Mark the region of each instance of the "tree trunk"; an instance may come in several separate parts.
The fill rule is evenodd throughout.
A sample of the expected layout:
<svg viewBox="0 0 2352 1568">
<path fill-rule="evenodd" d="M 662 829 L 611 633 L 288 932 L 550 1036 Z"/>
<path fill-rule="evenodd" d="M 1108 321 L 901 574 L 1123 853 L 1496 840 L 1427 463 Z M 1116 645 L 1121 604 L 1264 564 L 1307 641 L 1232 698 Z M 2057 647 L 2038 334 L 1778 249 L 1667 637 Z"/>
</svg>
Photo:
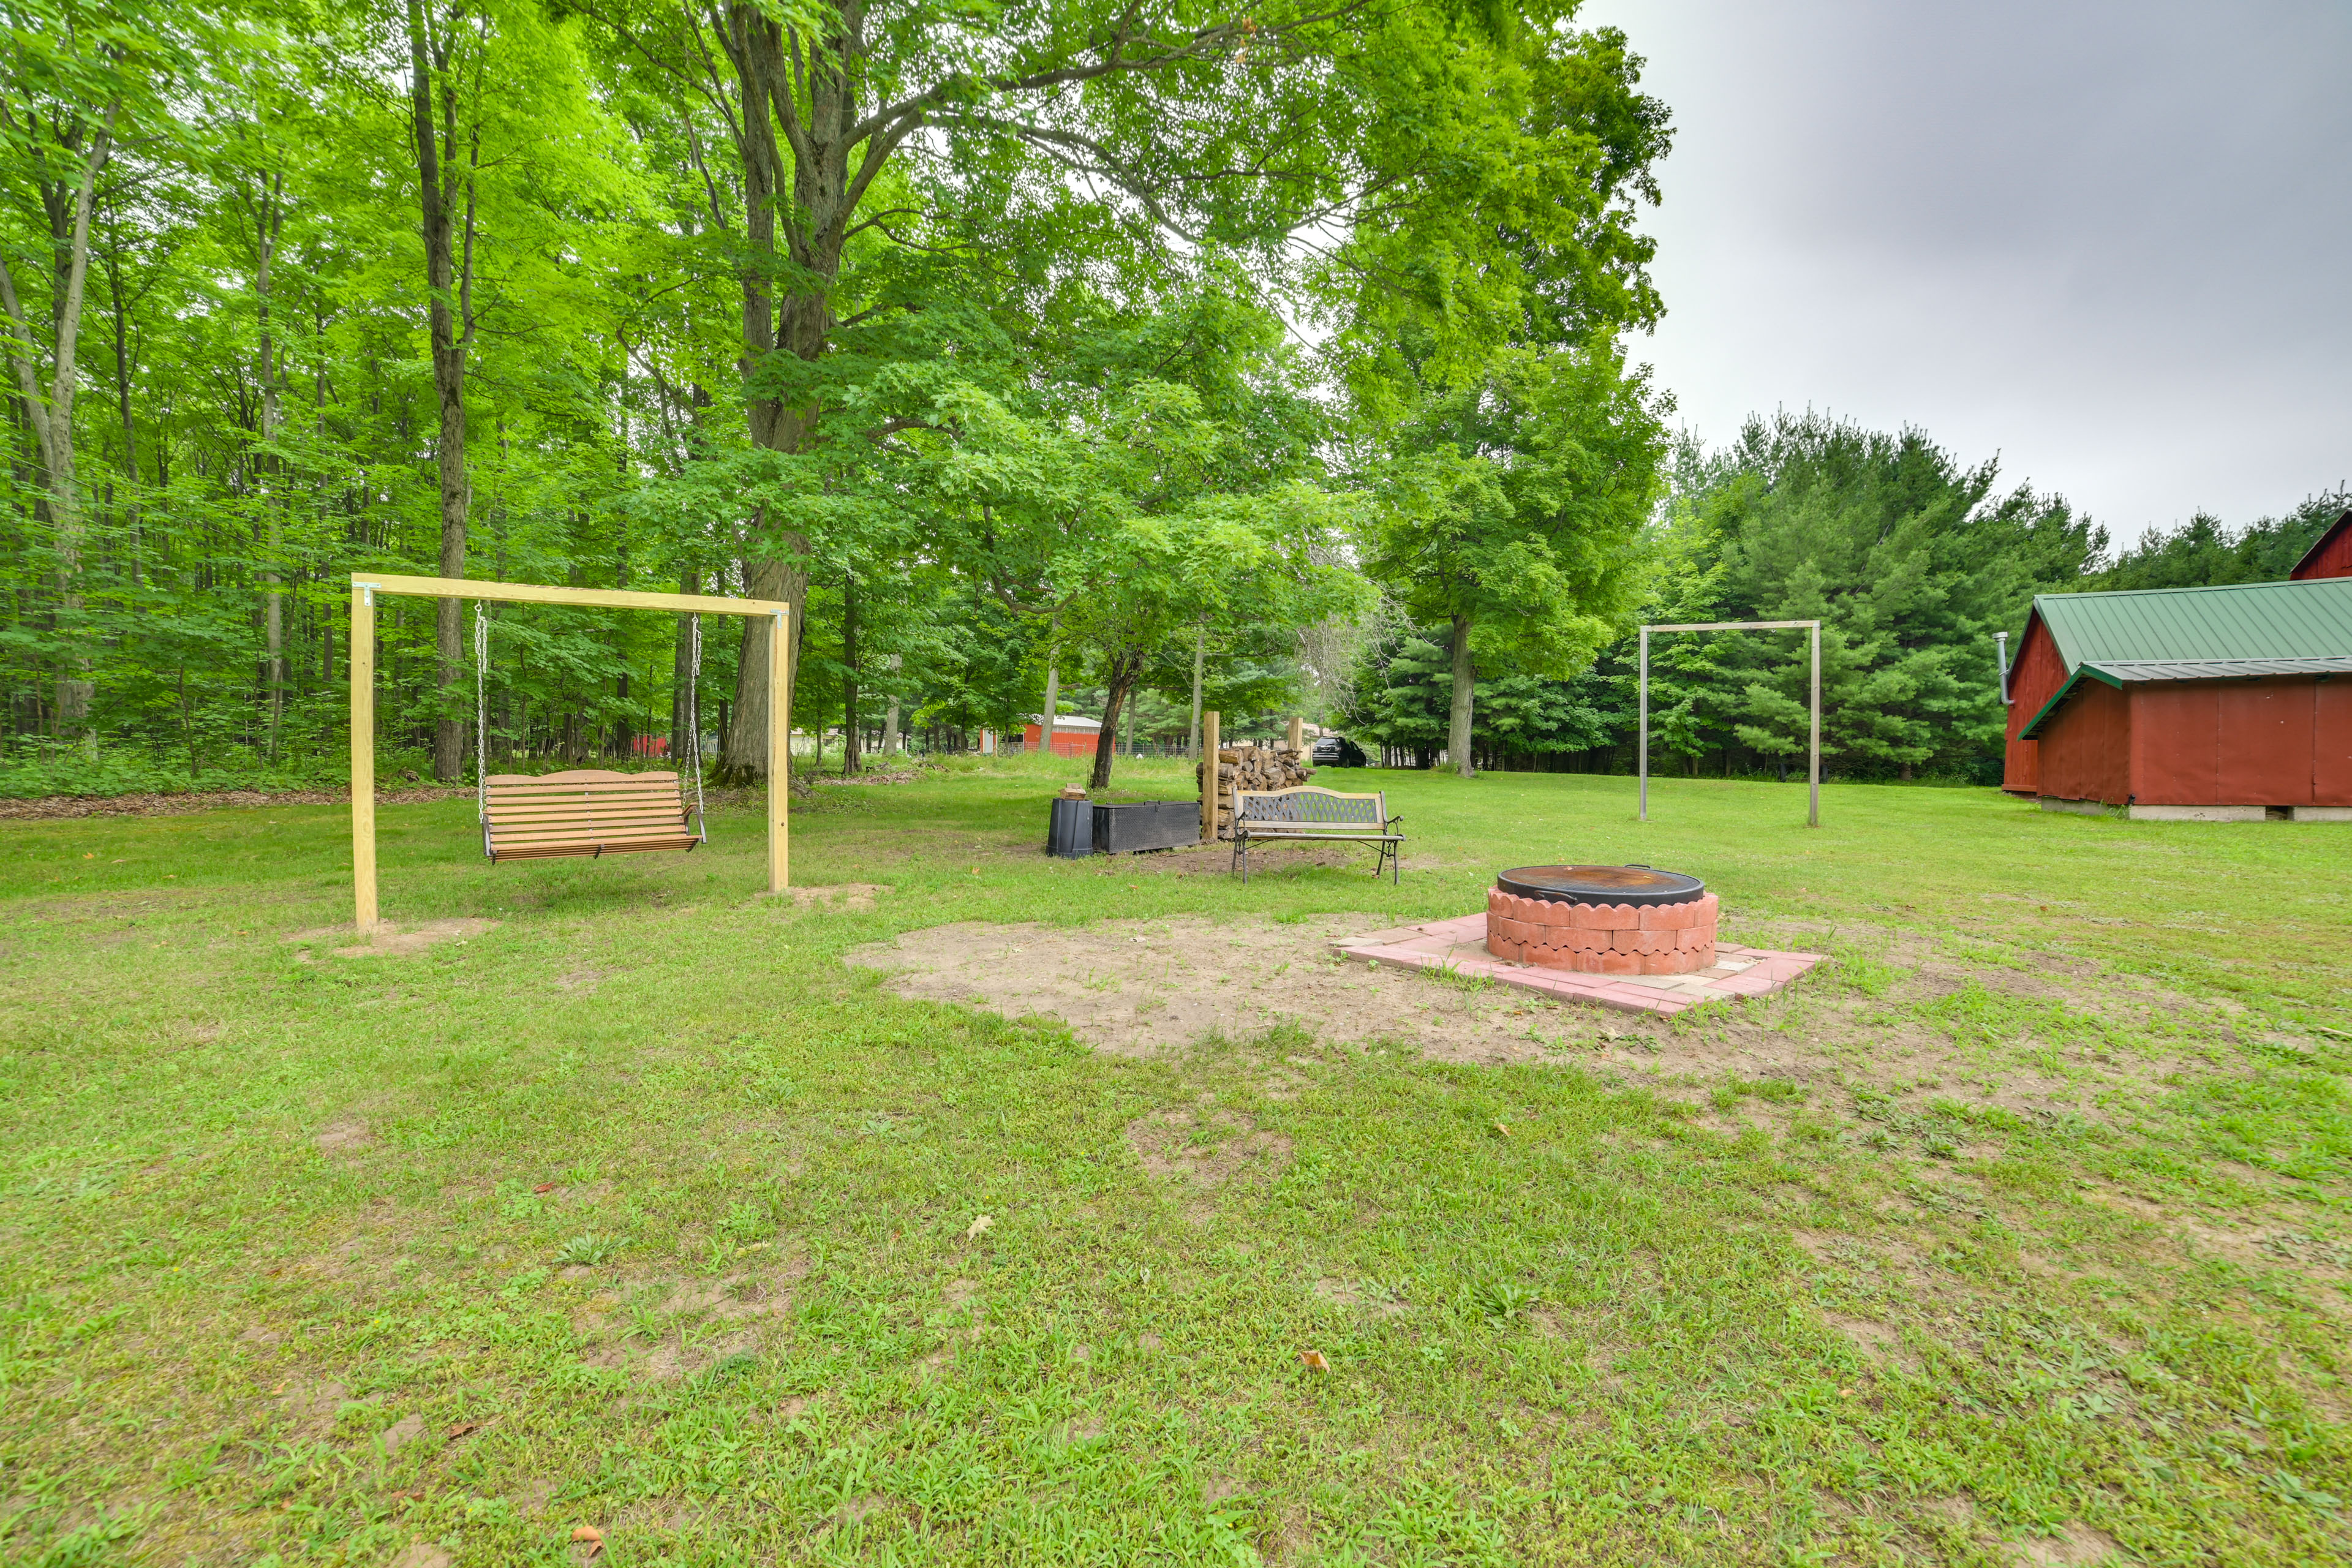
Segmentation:
<svg viewBox="0 0 2352 1568">
<path fill-rule="evenodd" d="M 467 199 L 460 256 L 455 212 L 457 191 L 445 166 L 457 151 L 457 112 L 453 86 L 445 80 L 439 88 L 436 142 L 436 75 L 448 70 L 449 43 L 430 50 L 422 0 L 406 0 L 412 71 L 411 116 L 417 163 L 428 288 L 428 322 L 438 415 L 436 451 L 440 497 L 439 575 L 460 579 L 465 574 L 468 496 L 465 461 L 464 367 L 473 331 L 470 294 L 475 220 L 474 183 L 470 167 L 464 181 Z M 436 779 L 453 783 L 461 772 L 466 725 L 452 707 L 453 690 L 461 681 L 461 599 L 436 600 L 436 631 L 437 713 L 432 762 Z M 470 150 L 478 158 L 478 132 Z"/>
<path fill-rule="evenodd" d="M 1452 687 L 1447 748 L 1459 776 L 1467 780 L 1477 775 L 1472 747 L 1472 728 L 1475 673 L 1470 649 L 1470 618 L 1458 615 L 1452 617 Z"/>
<path fill-rule="evenodd" d="M 68 658 L 55 685 L 57 731 L 61 738 L 79 734 L 88 722 L 94 689 L 86 639 L 79 624 L 84 603 L 80 577 L 83 523 L 75 470 L 73 402 L 79 384 L 75 363 L 88 267 L 89 232 L 97 176 L 110 157 L 111 141 L 120 105 L 109 104 L 100 124 L 91 131 L 76 185 L 45 184 L 41 195 L 51 223 L 50 239 L 56 272 L 50 314 L 50 387 L 44 396 L 33 355 L 36 339 L 4 258 L 0 258 L 0 307 L 5 307 L 8 354 L 33 432 L 55 536 L 58 616 L 78 650 Z"/>
<path fill-rule="evenodd" d="M 862 734 L 859 711 L 858 669 L 856 580 L 853 569 L 844 572 L 844 679 L 845 748 L 842 770 L 844 777 L 858 773 L 862 764 Z"/>
<path fill-rule="evenodd" d="M 680 620 L 675 637 L 669 751 L 674 761 L 687 755 L 684 748 L 689 744 L 697 748 L 692 756 L 698 762 L 699 733 L 698 717 L 695 712 L 694 622 L 690 616 Z M 683 595 L 698 595 L 701 591 L 698 572 L 689 569 L 681 572 L 678 591 Z"/>
<path fill-rule="evenodd" d="M 730 707 L 730 721 L 721 736 L 720 776 L 735 783 L 755 783 L 768 777 L 767 739 L 770 696 L 766 676 L 769 643 L 775 623 L 772 616 L 746 616 L 743 626 L 734 697 Z M 743 564 L 746 597 L 783 601 L 794 607 L 786 663 L 786 690 L 780 696 L 786 706 L 787 731 L 798 660 L 795 655 L 802 640 L 798 608 L 805 602 L 805 574 L 793 570 L 784 562 L 746 559 Z M 789 774 L 789 755 L 780 763 Z"/>
<path fill-rule="evenodd" d="M 1114 657 L 1108 671 L 1108 690 L 1088 789 L 1103 789 L 1109 786 L 1118 746 L 1118 723 L 1121 710 L 1142 666 L 1141 655 L 1129 654 Z"/>
<path fill-rule="evenodd" d="M 1205 619 L 1196 629 L 1196 640 L 1192 681 L 1191 723 L 1187 746 L 1187 756 L 1197 762 L 1201 754 L 1205 641 Z"/>
<path fill-rule="evenodd" d="M 1053 755 L 1058 701 L 1058 664 L 1049 663 L 1043 708 L 1040 720 L 1042 754 Z"/>
<path fill-rule="evenodd" d="M 130 543 L 130 582 L 136 588 L 142 580 L 142 514 L 139 493 L 140 475 L 131 391 L 131 374 L 127 313 L 129 302 L 124 297 L 121 271 L 121 247 L 119 242 L 109 248 L 107 268 L 113 308 L 115 377 L 119 417 L 124 443 L 123 471 L 129 482 L 126 488 L 126 522 Z"/>
<path fill-rule="evenodd" d="M 265 510 L 267 531 L 263 571 L 267 680 L 268 759 L 274 763 L 279 755 L 286 677 L 284 641 L 284 597 L 278 563 L 283 546 L 285 495 L 285 466 L 266 449 L 260 465 L 272 480 Z M 260 440 L 265 449 L 275 444 L 280 426 L 273 325 L 270 314 L 270 268 L 282 223 L 283 174 L 275 174 L 254 210 L 256 242 L 256 295 L 258 316 L 258 375 L 260 396 Z"/>
</svg>

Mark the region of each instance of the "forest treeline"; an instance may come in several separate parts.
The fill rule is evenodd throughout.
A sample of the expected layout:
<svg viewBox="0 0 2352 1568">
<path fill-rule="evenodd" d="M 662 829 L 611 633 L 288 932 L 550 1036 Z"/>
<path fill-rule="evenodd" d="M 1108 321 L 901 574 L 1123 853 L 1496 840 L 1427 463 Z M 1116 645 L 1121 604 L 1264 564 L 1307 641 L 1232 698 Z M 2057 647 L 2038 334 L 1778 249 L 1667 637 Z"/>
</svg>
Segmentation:
<svg viewBox="0 0 2352 1568">
<path fill-rule="evenodd" d="M 2000 488 L 1994 463 L 1969 467 L 1920 432 L 1874 433 L 1814 415 L 1752 420 L 1731 447 L 1712 454 L 1685 440 L 1672 465 L 1640 619 L 1660 624 L 1822 619 L 1824 770 L 1844 777 L 1998 783 L 2004 722 L 1995 634 L 2017 634 L 2035 594 L 2177 587 L 2281 579 L 2352 500 L 2344 491 L 2316 493 L 2289 515 L 2232 529 L 2205 513 L 2115 552 L 2107 534 L 2056 496 Z M 1652 639 L 1650 761 L 1654 769 L 1804 777 L 1808 735 L 1806 633 L 1791 631 L 1658 635 Z M 1487 766 L 1622 773 L 1634 767 L 1638 642 L 1624 638 L 1569 680 L 1503 673 L 1477 684 L 1476 752 Z M 1355 731 L 1408 765 L 1425 763 L 1446 744 L 1444 633 L 1400 625 L 1381 639 L 1350 697 Z"/>
<path fill-rule="evenodd" d="M 719 773 L 758 776 L 772 701 L 805 734 L 956 746 L 1067 695 L 1110 735 L 1186 742 L 1205 705 L 1242 733 L 1300 709 L 1349 725 L 1401 760 L 1607 768 L 1627 747 L 1626 630 L 1640 619 L 1823 616 L 1832 770 L 1883 776 L 1965 774 L 1987 754 L 1990 639 L 2032 592 L 2149 574 L 2267 569 L 2308 517 L 2232 534 L 2204 520 L 2119 556 L 2058 498 L 2007 491 L 1916 433 L 1880 436 L 1815 419 L 1760 422 L 1719 452 L 1671 438 L 1672 404 L 1628 349 L 1662 312 L 1638 222 L 1672 132 L 1622 33 L 1577 25 L 1573 5 L 961 5 L 678 6 L 646 0 L 117 5 L 11 0 L 0 69 L 0 275 L 10 447 L 0 504 L 0 790 L 15 794 L 339 778 L 344 763 L 350 578 L 382 572 L 751 595 L 794 606 L 791 689 L 765 689 L 764 622 L 692 625 L 667 616 L 390 598 L 376 624 L 380 766 L 453 781 L 494 769 L 675 755 L 704 733 Z M 1661 646 L 1657 742 L 1689 766 L 1768 768 L 1790 757 L 1799 689 L 1785 638 Z"/>
</svg>

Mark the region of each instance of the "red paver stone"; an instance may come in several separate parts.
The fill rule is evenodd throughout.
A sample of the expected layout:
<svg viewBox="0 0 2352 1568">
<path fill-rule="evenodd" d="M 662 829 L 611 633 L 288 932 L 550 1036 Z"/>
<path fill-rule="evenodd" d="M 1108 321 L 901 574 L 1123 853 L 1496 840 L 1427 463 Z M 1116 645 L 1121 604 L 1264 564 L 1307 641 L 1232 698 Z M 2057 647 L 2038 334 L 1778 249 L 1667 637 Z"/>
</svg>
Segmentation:
<svg viewBox="0 0 2352 1568">
<path fill-rule="evenodd" d="M 1448 968 L 1539 994 L 1668 1017 L 1711 1001 L 1765 994 L 1780 989 L 1822 962 L 1822 954 L 1748 949 L 1715 941 L 1715 898 L 1664 908 L 1694 910 L 1690 926 L 1642 929 L 1639 915 L 1623 906 L 1581 906 L 1547 900 L 1516 900 L 1538 919 L 1505 914 L 1497 895 L 1489 896 L 1490 914 L 1480 913 L 1342 940 L 1334 946 L 1346 956 L 1407 969 Z M 1540 919 L 1549 913 L 1607 910 L 1606 925 L 1562 926 Z M 1530 937 L 1515 944 L 1505 932 L 1507 920 L 1519 924 Z M 1631 932 L 1637 950 L 1621 951 L 1615 944 L 1619 932 Z M 1654 951 L 1637 951 L 1645 936 Z M 1490 926 L 1498 947 L 1487 946 Z"/>
</svg>

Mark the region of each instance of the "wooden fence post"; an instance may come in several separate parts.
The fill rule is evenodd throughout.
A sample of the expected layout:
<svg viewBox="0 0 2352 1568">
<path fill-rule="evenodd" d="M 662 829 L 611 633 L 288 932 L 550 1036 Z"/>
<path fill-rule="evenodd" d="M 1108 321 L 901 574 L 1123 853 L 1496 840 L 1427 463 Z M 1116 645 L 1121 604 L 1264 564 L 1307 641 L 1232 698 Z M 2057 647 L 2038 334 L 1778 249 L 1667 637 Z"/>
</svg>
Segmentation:
<svg viewBox="0 0 2352 1568">
<path fill-rule="evenodd" d="M 1294 751 L 1303 750 L 1304 740 L 1303 730 L 1303 716 L 1293 716 L 1288 720 L 1287 741 L 1289 748 Z"/>
<path fill-rule="evenodd" d="M 788 661 L 790 653 L 788 616 L 781 611 L 772 619 L 768 649 L 769 712 L 768 766 L 768 889 L 771 894 L 781 893 L 790 886 L 788 807 L 790 759 L 790 731 Z"/>
<path fill-rule="evenodd" d="M 1215 710 L 1203 710 L 1202 715 L 1202 761 L 1201 780 L 1202 796 L 1202 843 L 1213 844 L 1217 839 L 1217 818 L 1220 797 L 1220 713 Z"/>
<path fill-rule="evenodd" d="M 355 925 L 362 934 L 373 931 L 378 921 L 375 835 L 373 700 L 375 621 L 372 585 L 355 584 L 352 591 L 350 638 L 348 649 L 350 729 L 349 737 Z"/>
</svg>

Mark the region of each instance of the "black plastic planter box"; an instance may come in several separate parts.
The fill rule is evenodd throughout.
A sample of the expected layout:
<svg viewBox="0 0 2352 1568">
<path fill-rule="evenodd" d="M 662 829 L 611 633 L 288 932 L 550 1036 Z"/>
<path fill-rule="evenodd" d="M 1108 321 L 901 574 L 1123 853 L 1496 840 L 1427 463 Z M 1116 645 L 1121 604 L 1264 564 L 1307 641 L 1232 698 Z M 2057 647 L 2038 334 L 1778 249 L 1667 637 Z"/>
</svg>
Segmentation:
<svg viewBox="0 0 2352 1568">
<path fill-rule="evenodd" d="M 1176 847 L 1201 841 L 1201 806 L 1196 799 L 1095 805 L 1093 809 L 1092 845 L 1097 853 L 1117 854 Z"/>
<path fill-rule="evenodd" d="M 1083 798 L 1055 798 L 1051 803 L 1047 854 L 1060 858 L 1085 858 L 1095 852 L 1094 839 L 1097 830 L 1093 826 L 1093 813 L 1099 809 Z"/>
</svg>

